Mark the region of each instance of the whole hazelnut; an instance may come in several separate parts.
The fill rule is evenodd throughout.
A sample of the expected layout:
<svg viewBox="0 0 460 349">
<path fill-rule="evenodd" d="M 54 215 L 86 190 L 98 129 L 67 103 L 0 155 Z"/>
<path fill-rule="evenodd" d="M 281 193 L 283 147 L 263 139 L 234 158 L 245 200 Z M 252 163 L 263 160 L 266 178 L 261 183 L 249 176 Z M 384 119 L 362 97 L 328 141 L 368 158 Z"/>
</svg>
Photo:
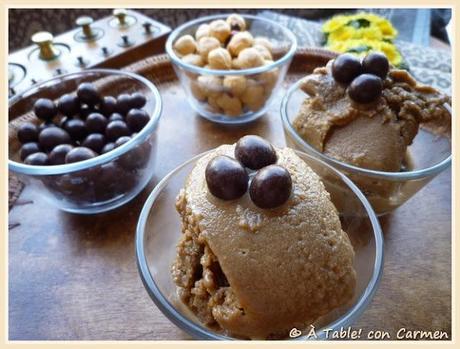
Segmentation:
<svg viewBox="0 0 460 349">
<path fill-rule="evenodd" d="M 265 60 L 273 60 L 273 58 L 271 52 L 266 48 L 268 47 L 258 44 L 256 45 L 254 45 L 253 48 L 257 50 L 259 53 L 264 59 Z"/>
<path fill-rule="evenodd" d="M 278 68 L 274 68 L 269 71 L 264 72 L 259 74 L 256 76 L 256 80 L 261 82 L 264 86 L 267 93 L 270 93 L 276 84 L 278 80 L 279 74 L 279 70 Z M 267 65 L 273 63 L 273 61 L 266 60 L 264 65 Z"/>
<path fill-rule="evenodd" d="M 217 96 L 209 96 L 207 99 L 208 105 L 207 109 L 211 112 L 220 114 L 222 111 L 218 104 L 217 103 L 217 99 L 219 95 L 215 95 Z"/>
<path fill-rule="evenodd" d="M 195 38 L 198 42 L 201 38 L 205 37 L 210 36 L 209 31 L 209 24 L 201 24 L 198 28 L 195 34 Z"/>
<path fill-rule="evenodd" d="M 264 65 L 264 60 L 263 58 L 257 50 L 257 49 L 251 47 L 249 48 L 243 49 L 239 54 L 237 59 L 236 62 L 237 66 L 241 69 L 245 69 L 257 67 Z"/>
<path fill-rule="evenodd" d="M 254 42 L 253 36 L 247 31 L 242 31 L 244 32 L 239 32 L 234 35 L 230 40 L 230 41 L 227 46 L 227 48 L 232 55 L 236 57 L 243 49 L 248 48 L 252 46 Z"/>
<path fill-rule="evenodd" d="M 219 47 L 209 52 L 208 57 L 208 62 L 212 70 L 213 69 L 231 69 L 232 65 L 232 59 L 230 54 L 226 49 Z"/>
<path fill-rule="evenodd" d="M 231 116 L 238 116 L 242 114 L 242 104 L 239 98 L 237 97 L 232 97 L 226 93 L 222 93 L 224 94 L 219 95 L 216 100 L 217 105 L 224 111 L 224 114 Z"/>
<path fill-rule="evenodd" d="M 241 15 L 237 14 L 232 14 L 227 17 L 226 21 L 230 26 L 231 30 L 235 30 L 242 31 L 246 30 L 246 24 L 245 20 Z"/>
<path fill-rule="evenodd" d="M 204 66 L 204 62 L 201 56 L 197 54 L 188 54 L 182 57 L 182 61 L 187 64 L 193 65 L 197 66 L 202 67 Z"/>
<path fill-rule="evenodd" d="M 235 96 L 239 96 L 243 94 L 246 88 L 246 78 L 243 76 L 226 76 L 223 81 L 223 85 L 231 94 Z"/>
<path fill-rule="evenodd" d="M 173 47 L 178 55 L 183 56 L 190 54 L 195 53 L 197 49 L 197 45 L 195 39 L 190 35 L 184 35 L 176 40 Z"/>
<path fill-rule="evenodd" d="M 222 92 L 223 90 L 222 80 L 221 78 L 217 76 L 204 75 L 198 77 L 197 81 L 200 87 L 203 92 L 207 97 L 212 96 L 216 96 Z"/>
<path fill-rule="evenodd" d="M 231 32 L 230 25 L 225 21 L 221 19 L 220 20 L 216 20 L 211 22 L 209 25 L 209 35 L 218 39 L 221 43 L 225 43 L 228 37 L 230 36 Z"/>
<path fill-rule="evenodd" d="M 208 55 L 211 50 L 221 47 L 219 40 L 213 37 L 202 37 L 198 42 L 197 46 L 197 50 L 199 54 L 202 58 L 204 62 L 207 62 Z"/>
<path fill-rule="evenodd" d="M 273 46 L 269 39 L 265 37 L 256 37 L 254 40 L 254 45 L 260 45 L 266 47 L 269 51 L 271 54 L 273 51 Z"/>
<path fill-rule="evenodd" d="M 192 80 L 191 82 L 190 80 L 190 90 L 193 96 L 199 101 L 205 101 L 206 99 L 206 94 L 205 92 L 197 81 Z"/>
<path fill-rule="evenodd" d="M 247 86 L 245 91 L 240 98 L 246 107 L 253 111 L 257 111 L 263 106 L 265 102 L 264 87 L 258 82 L 254 80 L 250 79 L 247 82 Z"/>
</svg>

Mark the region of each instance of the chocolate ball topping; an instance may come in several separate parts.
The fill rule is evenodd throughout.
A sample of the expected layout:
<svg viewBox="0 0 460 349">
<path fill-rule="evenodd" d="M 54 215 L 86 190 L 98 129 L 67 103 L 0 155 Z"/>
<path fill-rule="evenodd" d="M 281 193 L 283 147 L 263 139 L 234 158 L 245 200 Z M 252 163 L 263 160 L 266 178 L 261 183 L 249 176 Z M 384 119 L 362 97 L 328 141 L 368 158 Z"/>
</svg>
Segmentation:
<svg viewBox="0 0 460 349">
<path fill-rule="evenodd" d="M 383 53 L 377 52 L 372 52 L 365 57 L 362 62 L 363 72 L 366 73 L 375 75 L 379 77 L 384 80 L 389 72 L 389 62 L 387 58 Z"/>
<path fill-rule="evenodd" d="M 360 62 L 358 58 L 352 55 L 353 54 L 346 54 L 342 54 L 335 58 L 332 64 L 332 75 L 335 80 L 340 83 L 345 84 L 349 83 L 362 72 L 362 67 Z"/>
<path fill-rule="evenodd" d="M 249 177 L 242 165 L 237 161 L 230 157 L 221 155 L 214 158 L 209 162 L 206 168 L 205 173 L 206 182 L 209 190 L 212 195 L 223 200 L 234 200 L 244 195 L 247 190 Z"/>
<path fill-rule="evenodd" d="M 235 158 L 239 161 L 245 166 L 253 170 L 256 170 L 269 165 L 276 163 L 277 157 L 275 150 L 271 144 L 266 140 L 258 136 L 253 135 L 249 135 L 241 138 L 237 143 L 235 149 Z"/>
<path fill-rule="evenodd" d="M 267 209 L 271 209 L 282 205 L 289 199 L 292 189 L 292 180 L 290 174 L 284 167 L 277 165 L 270 165 L 263 168 L 258 171 L 252 180 L 249 189 L 250 197 L 254 204 L 260 208 Z"/>
<path fill-rule="evenodd" d="M 383 83 L 381 79 L 375 75 L 371 74 L 362 74 L 353 80 L 347 89 L 349 97 L 355 102 L 364 104 L 369 103 L 373 101 L 379 97 L 382 93 L 383 87 Z"/>
</svg>

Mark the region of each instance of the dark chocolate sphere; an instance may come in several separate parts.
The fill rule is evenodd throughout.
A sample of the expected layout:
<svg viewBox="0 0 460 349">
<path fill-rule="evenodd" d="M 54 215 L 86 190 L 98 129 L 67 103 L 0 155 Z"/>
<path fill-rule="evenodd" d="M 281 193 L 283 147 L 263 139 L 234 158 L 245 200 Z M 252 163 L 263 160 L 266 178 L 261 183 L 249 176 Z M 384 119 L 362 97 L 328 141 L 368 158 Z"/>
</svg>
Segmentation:
<svg viewBox="0 0 460 349">
<path fill-rule="evenodd" d="M 382 93 L 383 87 L 383 83 L 381 79 L 375 75 L 371 74 L 363 74 L 355 78 L 351 83 L 348 88 L 348 94 L 351 99 L 356 102 L 364 104 L 369 103 L 377 99 Z"/>
<path fill-rule="evenodd" d="M 77 95 L 80 102 L 87 105 L 92 106 L 99 104 L 101 100 L 96 88 L 93 84 L 89 82 L 85 82 L 80 84 L 77 89 Z"/>
<path fill-rule="evenodd" d="M 37 117 L 45 121 L 49 121 L 54 118 L 57 114 L 58 110 L 56 106 L 52 100 L 44 98 L 40 98 L 35 102 L 34 107 L 34 112 Z"/>
<path fill-rule="evenodd" d="M 84 120 L 78 119 L 69 119 L 64 122 L 64 123 L 62 127 L 66 130 L 73 140 L 78 141 L 84 139 L 88 133 L 86 125 Z"/>
<path fill-rule="evenodd" d="M 124 121 L 124 117 L 121 114 L 117 113 L 112 113 L 108 119 L 109 122 L 119 120 Z"/>
<path fill-rule="evenodd" d="M 132 107 L 131 100 L 131 96 L 128 94 L 120 94 L 117 98 L 117 110 L 120 114 L 125 115 L 127 114 Z"/>
<path fill-rule="evenodd" d="M 131 109 L 128 113 L 126 117 L 126 123 L 132 132 L 138 132 L 142 130 L 146 124 L 150 121 L 150 117 L 148 113 L 145 111 L 141 109 Z"/>
<path fill-rule="evenodd" d="M 84 147 L 75 147 L 66 154 L 65 161 L 67 163 L 73 163 L 82 161 L 90 159 L 96 157 L 97 155 L 94 151 L 88 148 Z"/>
<path fill-rule="evenodd" d="M 89 133 L 104 133 L 108 122 L 107 118 L 103 115 L 99 113 L 91 113 L 86 119 L 85 125 Z"/>
<path fill-rule="evenodd" d="M 68 152 L 74 148 L 72 145 L 68 144 L 61 144 L 57 146 L 49 153 L 49 163 L 52 165 L 58 165 L 65 164 L 65 158 Z"/>
<path fill-rule="evenodd" d="M 116 120 L 109 123 L 106 128 L 105 132 L 106 138 L 107 136 L 108 141 L 115 141 L 119 138 L 123 136 L 129 136 L 131 132 L 125 122 L 120 120 Z"/>
<path fill-rule="evenodd" d="M 235 149 L 235 158 L 239 161 L 245 166 L 253 170 L 256 170 L 269 165 L 276 163 L 277 159 L 276 151 L 270 143 L 261 137 L 253 135 L 249 135 L 241 138 L 237 143 Z"/>
<path fill-rule="evenodd" d="M 242 165 L 237 161 L 231 157 L 220 155 L 222 156 L 217 156 L 210 161 L 206 167 L 205 174 L 207 185 L 210 193 L 218 198 L 225 200 L 231 200 L 236 199 L 244 195 L 247 190 L 249 177 Z"/>
<path fill-rule="evenodd" d="M 143 94 L 139 92 L 136 92 L 131 95 L 131 107 L 134 108 L 140 109 L 144 107 L 146 103 L 146 98 Z"/>
<path fill-rule="evenodd" d="M 31 142 L 27 143 L 24 143 L 21 148 L 20 151 L 20 156 L 21 160 L 24 160 L 26 158 L 31 154 L 36 153 L 41 151 L 41 149 L 38 143 L 36 142 Z"/>
<path fill-rule="evenodd" d="M 115 143 L 111 142 L 107 143 L 103 146 L 103 147 L 101 151 L 101 154 L 104 154 L 109 152 L 113 150 L 114 149 L 116 148 Z"/>
<path fill-rule="evenodd" d="M 115 147 L 118 147 L 126 143 L 131 140 L 131 137 L 127 136 L 121 136 L 123 137 L 119 137 L 115 142 Z"/>
<path fill-rule="evenodd" d="M 69 134 L 64 130 L 56 126 L 46 128 L 40 132 L 39 137 L 39 143 L 42 148 L 48 151 L 52 150 L 56 146 L 60 144 L 71 144 L 71 138 Z"/>
<path fill-rule="evenodd" d="M 347 54 L 342 54 L 335 58 L 332 64 L 332 75 L 335 80 L 340 83 L 345 84 L 349 83 L 362 72 L 362 67 L 359 59 L 353 55 L 346 53 Z"/>
<path fill-rule="evenodd" d="M 45 153 L 41 152 L 37 152 L 29 155 L 25 158 L 24 163 L 30 165 L 34 165 L 41 166 L 48 165 L 49 161 L 48 160 L 48 155 Z"/>
<path fill-rule="evenodd" d="M 99 108 L 101 112 L 102 113 L 107 117 L 116 112 L 117 104 L 117 99 L 112 96 L 104 96 L 101 101 Z"/>
<path fill-rule="evenodd" d="M 79 113 L 80 109 L 80 103 L 77 96 L 69 94 L 66 94 L 62 96 L 58 99 L 57 109 L 64 115 L 69 116 L 73 116 Z"/>
<path fill-rule="evenodd" d="M 81 144 L 84 147 L 86 147 L 96 152 L 97 153 L 101 153 L 102 150 L 105 144 L 105 137 L 103 134 L 97 133 L 90 133 L 84 140 Z"/>
<path fill-rule="evenodd" d="M 384 80 L 388 74 L 389 68 L 389 62 L 387 58 L 383 53 L 377 52 L 373 52 L 365 56 L 362 62 L 363 72 L 366 73 L 375 75 L 379 77 Z"/>
<path fill-rule="evenodd" d="M 285 203 L 290 197 L 292 189 L 292 180 L 290 174 L 284 167 L 277 165 L 269 165 L 259 170 L 252 180 L 249 189 L 250 197 L 254 204 L 260 208 L 269 209 L 277 207 Z"/>
<path fill-rule="evenodd" d="M 24 143 L 35 142 L 38 140 L 39 130 L 38 132 L 38 127 L 34 124 L 29 122 L 25 122 L 20 125 L 17 132 L 17 136 L 20 142 L 24 144 Z"/>
</svg>

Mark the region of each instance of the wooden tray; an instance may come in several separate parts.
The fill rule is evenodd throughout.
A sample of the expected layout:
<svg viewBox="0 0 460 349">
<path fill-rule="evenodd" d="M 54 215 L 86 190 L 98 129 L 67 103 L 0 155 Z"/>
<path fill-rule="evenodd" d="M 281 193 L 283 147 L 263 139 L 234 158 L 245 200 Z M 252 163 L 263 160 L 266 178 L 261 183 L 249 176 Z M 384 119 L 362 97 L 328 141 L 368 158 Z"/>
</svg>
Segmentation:
<svg viewBox="0 0 460 349">
<path fill-rule="evenodd" d="M 143 75 L 156 83 L 161 92 L 164 108 L 158 131 L 158 154 L 155 174 L 150 184 L 135 200 L 116 211 L 96 216 L 79 216 L 62 212 L 47 204 L 37 192 L 26 186 L 10 211 L 9 219 L 9 339 L 14 340 L 64 339 L 97 340 L 164 340 L 189 339 L 190 337 L 172 324 L 155 306 L 145 291 L 137 272 L 134 252 L 134 239 L 136 223 L 144 201 L 156 183 L 175 167 L 196 154 L 224 143 L 232 143 L 245 134 L 258 134 L 281 146 L 285 143 L 279 112 L 281 97 L 290 84 L 333 57 L 333 53 L 320 50 L 302 50 L 296 54 L 281 92 L 269 111 L 264 117 L 248 125 L 227 127 L 217 125 L 197 116 L 188 105 L 168 58 L 164 55 L 149 58 L 125 68 Z M 444 331 L 451 336 L 451 173 L 450 169 L 435 179 L 407 203 L 392 214 L 380 219 L 385 236 L 385 265 L 383 279 L 374 300 L 354 327 L 363 328 L 362 339 L 372 330 L 388 331 L 392 339 L 396 339 L 396 332 L 403 327 L 413 330 Z"/>
</svg>

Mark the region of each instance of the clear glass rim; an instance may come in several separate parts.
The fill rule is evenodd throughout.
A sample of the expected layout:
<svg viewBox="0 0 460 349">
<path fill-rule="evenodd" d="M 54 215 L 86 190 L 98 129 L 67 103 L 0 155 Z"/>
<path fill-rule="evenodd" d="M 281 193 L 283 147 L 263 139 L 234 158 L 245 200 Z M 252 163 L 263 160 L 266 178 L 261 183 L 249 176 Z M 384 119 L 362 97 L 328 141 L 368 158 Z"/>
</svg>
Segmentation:
<svg viewBox="0 0 460 349">
<path fill-rule="evenodd" d="M 71 73 L 60 75 L 48 80 L 39 83 L 23 91 L 9 100 L 9 108 L 20 100 L 23 96 L 40 87 L 51 84 L 55 81 L 65 79 L 71 79 L 75 77 L 93 74 L 101 74 L 106 76 L 115 75 L 128 77 L 144 84 L 153 94 L 155 103 L 150 120 L 144 128 L 129 141 L 113 150 L 109 152 L 88 160 L 69 164 L 48 166 L 43 166 L 29 165 L 8 159 L 8 166 L 10 170 L 18 173 L 36 176 L 45 175 L 56 175 L 70 173 L 87 169 L 110 161 L 120 156 L 129 151 L 146 140 L 149 135 L 154 132 L 158 124 L 162 110 L 162 102 L 160 94 L 156 86 L 147 79 L 137 74 L 130 72 L 111 69 L 90 69 L 79 72 Z"/>
<path fill-rule="evenodd" d="M 206 16 L 184 23 L 173 31 L 169 36 L 165 44 L 166 51 L 173 63 L 188 71 L 198 74 L 205 75 L 216 75 L 220 76 L 225 75 L 249 75 L 261 73 L 271 70 L 286 63 L 292 58 L 296 51 L 297 47 L 297 38 L 288 28 L 268 19 L 253 15 L 239 14 L 244 18 L 264 22 L 280 29 L 288 37 L 291 42 L 291 46 L 288 52 L 284 56 L 270 64 L 254 68 L 239 70 L 216 70 L 204 68 L 185 63 L 176 55 L 173 48 L 173 44 L 179 35 L 185 30 L 194 25 L 212 20 L 225 18 L 230 14 L 217 14 L 219 15 Z"/>
<path fill-rule="evenodd" d="M 187 166 L 214 150 L 209 150 L 194 157 L 184 163 L 173 170 L 162 179 L 151 192 L 142 209 L 136 229 L 135 246 L 136 262 L 141 279 L 150 297 L 159 309 L 166 315 L 168 319 L 178 327 L 182 329 L 195 338 L 217 340 L 235 340 L 235 338 L 213 333 L 205 327 L 197 324 L 189 320 L 178 311 L 174 307 L 161 292 L 153 278 L 149 268 L 144 250 L 145 229 L 149 214 L 154 202 L 167 184 L 170 178 Z M 371 301 L 377 290 L 383 273 L 384 243 L 382 231 L 377 217 L 369 202 L 357 186 L 346 176 L 332 166 L 319 159 L 300 151 L 296 151 L 299 156 L 308 158 L 319 163 L 332 171 L 342 179 L 354 193 L 363 205 L 370 220 L 373 230 L 376 250 L 372 276 L 368 284 L 363 292 L 357 300 L 354 306 L 338 319 L 328 326 L 327 328 L 337 329 L 348 324 L 355 322 L 358 317 L 362 314 Z M 319 338 L 324 340 L 324 333 L 321 328 L 317 333 L 320 333 Z M 298 340 L 305 340 L 305 335 L 295 339 Z"/>
<path fill-rule="evenodd" d="M 328 163 L 343 170 L 362 175 L 371 177 L 393 181 L 403 181 L 419 179 L 438 174 L 451 165 L 452 158 L 452 154 L 434 165 L 426 168 L 411 171 L 399 172 L 389 172 L 366 169 L 349 164 L 328 156 L 319 151 L 304 140 L 298 135 L 288 117 L 289 112 L 288 109 L 289 102 L 292 96 L 300 87 L 302 79 L 290 86 L 282 100 L 280 110 L 283 127 L 299 146 L 316 155 L 315 156 Z M 451 113 L 451 108 L 446 105 L 445 108 Z"/>
</svg>

